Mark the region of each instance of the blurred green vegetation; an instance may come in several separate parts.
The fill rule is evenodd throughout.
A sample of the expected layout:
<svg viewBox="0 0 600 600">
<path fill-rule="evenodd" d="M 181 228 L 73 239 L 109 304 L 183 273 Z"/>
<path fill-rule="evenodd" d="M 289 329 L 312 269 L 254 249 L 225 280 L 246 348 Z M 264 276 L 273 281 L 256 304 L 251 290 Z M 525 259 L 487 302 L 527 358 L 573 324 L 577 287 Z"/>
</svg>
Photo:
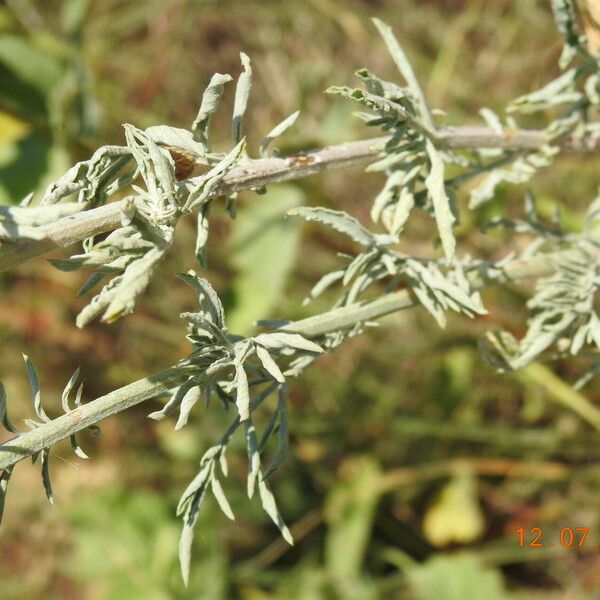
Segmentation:
<svg viewBox="0 0 600 600">
<path fill-rule="evenodd" d="M 592 598 L 600 585 L 599 435 L 561 404 L 565 399 L 544 366 L 513 376 L 498 376 L 478 357 L 477 338 L 492 326 L 522 334 L 527 283 L 515 288 L 485 291 L 489 316 L 473 322 L 455 315 L 444 332 L 421 309 L 401 313 L 319 361 L 291 388 L 291 455 L 272 481 L 282 512 L 292 529 L 297 545 L 288 548 L 256 503 L 245 498 L 243 440 L 238 438 L 227 488 L 237 520 L 230 524 L 209 501 L 200 516 L 189 590 L 182 589 L 176 558 L 179 523 L 174 514 L 177 497 L 192 476 L 203 449 L 215 442 L 227 419 L 216 406 L 194 413 L 185 430 L 173 433 L 171 422 L 151 423 L 145 418 L 158 401 L 103 422 L 101 437 L 84 439 L 90 462 L 76 461 L 66 447 L 54 453 L 52 468 L 57 504 L 47 507 L 36 470 L 20 464 L 11 483 L 0 541 L 0 598 L 152 599 L 157 598 L 329 599 L 414 598 L 418 600 L 521 598 Z M 0 6 L 0 202 L 13 203 L 57 177 L 75 160 L 86 158 L 98 144 L 122 142 L 121 123 L 190 125 L 205 83 L 215 71 L 238 74 L 241 49 L 252 57 L 255 76 L 247 126 L 251 149 L 281 118 L 300 108 L 301 118 L 278 145 L 283 153 L 371 135 L 352 115 L 353 107 L 321 92 L 329 85 L 353 83 L 353 72 L 362 65 L 390 80 L 397 75 L 368 18 L 375 15 L 392 25 L 414 64 L 431 104 L 447 111 L 450 124 L 474 123 L 482 105 L 495 110 L 554 76 L 561 45 L 546 3 L 532 0 L 296 0 L 248 2 L 241 0 L 64 0 L 8 0 Z M 76 366 L 81 365 L 89 399 L 174 362 L 188 350 L 178 313 L 193 306 L 193 298 L 172 274 L 193 266 L 194 222 L 180 224 L 175 247 L 161 270 L 166 285 L 154 285 L 135 314 L 111 326 L 95 324 L 80 332 L 73 324 L 80 302 L 73 299 L 81 275 L 56 271 L 40 258 L 0 278 L 1 377 L 7 386 L 15 420 L 28 414 L 27 389 L 19 352 L 26 351 L 37 363 L 46 397 L 54 398 Z M 216 211 L 210 234 L 208 276 L 226 300 L 231 323 L 244 334 L 255 317 L 298 318 L 325 307 L 326 299 L 304 309 L 300 302 L 317 278 L 333 264 L 336 252 L 353 248 L 333 233 L 316 228 L 281 221 L 287 208 L 302 203 L 344 208 L 367 223 L 370 202 L 382 181 L 353 168 L 271 188 L 266 196 L 242 193 L 238 219 L 233 223 Z M 541 213 L 548 214 L 558 205 L 568 227 L 578 227 L 581 210 L 597 191 L 598 158 L 566 156 L 532 182 Z M 519 214 L 523 190 L 505 186 L 490 205 L 465 216 L 458 232 L 462 247 L 476 255 L 500 257 L 524 241 L 504 234 L 482 235 L 477 227 L 495 213 Z M 414 218 L 402 242 L 407 252 L 428 252 L 433 234 L 429 220 Z M 578 550 L 560 548 L 557 535 L 562 527 L 589 527 L 589 544 Z M 554 548 L 519 548 L 516 528 L 541 527 Z M 229 136 L 228 110 L 223 110 L 211 129 L 224 140 Z M 557 375 L 573 380 L 579 368 L 566 361 L 558 365 Z M 592 402 L 599 399 L 599 386 L 593 382 L 583 391 Z M 254 231 L 267 227 L 268 235 L 257 238 Z"/>
</svg>

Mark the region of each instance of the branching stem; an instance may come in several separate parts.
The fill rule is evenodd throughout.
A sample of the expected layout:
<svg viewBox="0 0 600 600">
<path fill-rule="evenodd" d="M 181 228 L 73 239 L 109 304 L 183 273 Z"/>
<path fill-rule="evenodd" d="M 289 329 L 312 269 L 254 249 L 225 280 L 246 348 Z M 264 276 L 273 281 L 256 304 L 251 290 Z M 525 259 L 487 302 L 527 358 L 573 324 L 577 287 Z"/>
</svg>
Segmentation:
<svg viewBox="0 0 600 600">
<path fill-rule="evenodd" d="M 105 418 L 157 396 L 182 383 L 189 374 L 188 368 L 172 367 L 129 384 L 81 406 L 70 412 L 0 445 L 0 469 L 5 469 L 25 458 L 71 435 L 87 428 Z M 317 338 L 327 333 L 349 328 L 360 322 L 374 320 L 418 304 L 409 291 L 403 290 L 384 295 L 373 301 L 354 304 L 331 310 L 320 315 L 300 320 L 283 326 L 280 330 L 298 333 L 308 338 Z M 503 267 L 502 283 L 525 278 L 545 276 L 553 272 L 551 255 L 547 258 L 538 257 L 527 260 L 514 260 Z M 474 285 L 479 287 L 498 282 L 498 277 L 492 278 L 483 267 L 477 276 L 473 278 Z M 600 411 L 591 405 L 587 409 L 593 411 L 594 423 L 600 423 Z M 566 250 L 556 254 L 564 255 L 574 250 Z"/>
<path fill-rule="evenodd" d="M 268 184 L 298 179 L 331 169 L 366 164 L 375 160 L 389 138 L 381 137 L 339 144 L 288 157 L 249 160 L 228 172 L 211 193 L 212 198 L 242 190 L 261 187 Z M 39 228 L 46 234 L 42 240 L 31 240 L 25 239 L 0 245 L 0 271 L 12 268 L 29 259 L 58 248 L 67 247 L 92 236 L 111 231 L 120 226 L 120 216 L 124 206 L 124 201 L 117 201 L 64 218 L 55 223 Z M 521 150 L 532 150 L 550 143 L 544 130 L 506 129 L 500 132 L 487 127 L 472 127 L 442 128 L 436 132 L 440 143 L 448 148 L 461 149 L 498 148 Z M 583 137 L 568 136 L 551 142 L 564 149 L 579 152 L 590 152 L 598 149 L 600 144 L 596 137 Z M 179 184 L 185 188 L 190 187 L 190 179 Z"/>
</svg>

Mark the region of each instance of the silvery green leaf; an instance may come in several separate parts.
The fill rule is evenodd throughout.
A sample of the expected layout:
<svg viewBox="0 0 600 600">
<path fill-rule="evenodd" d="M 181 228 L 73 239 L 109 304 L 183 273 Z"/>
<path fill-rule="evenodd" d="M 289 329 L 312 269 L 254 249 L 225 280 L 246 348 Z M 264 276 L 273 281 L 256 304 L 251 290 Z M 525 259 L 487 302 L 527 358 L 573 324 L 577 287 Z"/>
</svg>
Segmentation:
<svg viewBox="0 0 600 600">
<path fill-rule="evenodd" d="M 378 257 L 379 252 L 375 249 L 371 249 L 357 255 L 347 268 L 342 281 L 343 285 L 345 286 L 360 272 L 368 268 L 368 264 L 379 258 Z"/>
<path fill-rule="evenodd" d="M 389 26 L 378 19 L 374 18 L 372 20 L 383 39 L 399 71 L 407 83 L 412 94 L 417 101 L 420 117 L 428 128 L 433 129 L 433 122 L 423 93 L 409 61 Z"/>
<path fill-rule="evenodd" d="M 590 318 L 589 326 L 590 330 L 590 336 L 591 338 L 590 342 L 593 341 L 596 346 L 600 349 L 600 320 L 595 312 L 592 312 Z"/>
<path fill-rule="evenodd" d="M 240 420 L 243 422 L 249 419 L 249 408 L 250 402 L 248 380 L 243 364 L 236 364 L 235 369 L 236 397 L 236 404 Z"/>
<path fill-rule="evenodd" d="M 211 489 L 214 496 L 218 503 L 220 508 L 225 515 L 231 520 L 235 520 L 235 516 L 227 499 L 220 483 L 217 477 L 214 474 L 211 480 Z"/>
<path fill-rule="evenodd" d="M 367 288 L 376 278 L 372 276 L 368 273 L 363 273 L 357 277 L 350 288 L 347 295 L 346 304 L 352 304 L 356 302 L 359 294 Z"/>
<path fill-rule="evenodd" d="M 507 108 L 507 112 L 518 112 L 524 114 L 528 114 L 565 104 L 571 104 L 579 101 L 584 96 L 581 92 L 575 89 L 575 83 L 578 76 L 578 70 L 573 67 L 560 76 L 539 89 L 529 94 L 524 95 L 514 100 Z"/>
<path fill-rule="evenodd" d="M 235 363 L 242 365 L 249 357 L 255 353 L 255 345 L 251 338 L 240 338 L 235 344 L 235 348 L 234 352 L 235 356 Z"/>
<path fill-rule="evenodd" d="M 247 494 L 250 499 L 253 497 L 255 486 L 260 474 L 260 457 L 258 443 L 254 426 L 248 418 L 244 423 L 246 434 L 248 461 Z"/>
<path fill-rule="evenodd" d="M 278 411 L 279 416 L 278 439 L 276 452 L 270 464 L 265 471 L 263 475 L 264 479 L 268 478 L 282 463 L 286 456 L 289 444 L 289 440 L 286 396 L 287 392 L 285 386 L 281 386 L 279 391 L 277 412 Z"/>
<path fill-rule="evenodd" d="M 208 141 L 208 127 L 210 116 L 217 110 L 218 104 L 223 93 L 225 85 L 232 80 L 231 75 L 216 73 L 212 77 L 210 82 L 203 94 L 201 105 L 198 113 L 193 123 L 191 128 L 200 143 L 205 147 L 206 151 L 211 150 Z"/>
<path fill-rule="evenodd" d="M 598 90 L 598 87 L 600 83 L 600 77 L 597 73 L 593 73 L 586 81 L 584 87 L 585 93 L 587 97 L 591 104 L 596 106 L 600 104 L 600 94 Z"/>
<path fill-rule="evenodd" d="M 453 302 L 453 308 L 458 311 L 462 310 L 468 313 L 479 314 L 486 314 L 486 310 L 481 304 L 478 296 L 470 296 L 467 289 L 462 289 L 448 278 L 443 276 L 441 272 L 434 265 L 427 268 L 416 261 L 409 261 L 411 270 L 415 276 L 419 278 L 421 282 L 425 284 L 437 298 L 438 302 L 442 303 Z M 463 278 L 463 285 L 469 284 Z"/>
<path fill-rule="evenodd" d="M 385 267 L 389 275 L 396 275 L 398 271 L 398 268 L 396 264 L 395 260 L 391 255 L 386 253 L 382 253 L 380 258 L 381 262 Z"/>
<path fill-rule="evenodd" d="M 62 393 L 61 397 L 62 407 L 65 413 L 72 411 L 69 405 L 69 397 L 76 383 L 79 376 L 80 368 L 78 367 L 68 381 Z"/>
<path fill-rule="evenodd" d="M 144 132 L 128 124 L 124 124 L 126 140 L 149 192 L 153 194 L 159 194 L 158 184 L 163 192 L 174 196 L 176 190 L 175 167 L 174 162 L 168 151 L 162 149 Z"/>
<path fill-rule="evenodd" d="M 74 434 L 70 436 L 70 440 L 71 446 L 75 454 L 80 458 L 85 460 L 89 459 L 89 456 L 82 450 L 77 441 L 76 435 Z"/>
<path fill-rule="evenodd" d="M 571 341 L 570 351 L 572 355 L 577 355 L 583 346 L 586 342 L 588 331 L 588 327 L 584 326 L 579 328 L 575 333 Z"/>
<path fill-rule="evenodd" d="M 501 135 L 503 131 L 503 127 L 500 119 L 496 113 L 490 109 L 486 107 L 479 109 L 479 113 L 483 118 L 487 125 L 497 133 Z"/>
<path fill-rule="evenodd" d="M 0 473 L 0 525 L 2 521 L 4 509 L 7 490 L 8 485 L 13 469 L 13 465 L 4 469 Z"/>
<path fill-rule="evenodd" d="M 210 315 L 212 321 L 218 328 L 224 328 L 224 309 L 222 303 L 213 287 L 207 280 L 196 275 L 195 271 L 191 270 L 186 273 L 177 273 L 177 277 L 183 280 L 195 290 L 198 295 L 198 300 L 201 308 Z"/>
<path fill-rule="evenodd" d="M 51 421 L 42 407 L 41 398 L 41 392 L 37 370 L 28 356 L 24 354 L 22 354 L 25 364 L 29 382 L 33 397 L 33 403 L 35 412 L 39 419 L 45 422 Z"/>
<path fill-rule="evenodd" d="M 54 501 L 50 477 L 49 470 L 49 448 L 47 448 L 42 450 L 41 455 L 40 467 L 43 486 L 48 500 L 53 506 Z"/>
<path fill-rule="evenodd" d="M 194 386 L 187 391 L 182 400 L 179 408 L 180 412 L 178 420 L 175 426 L 175 430 L 179 430 L 186 425 L 191 411 L 194 406 L 202 397 L 202 389 L 198 386 Z"/>
<path fill-rule="evenodd" d="M 206 203 L 199 208 L 197 219 L 197 234 L 195 248 L 195 253 L 198 263 L 205 269 L 207 265 L 206 256 L 206 243 L 208 239 L 209 229 L 209 223 L 208 214 L 210 206 L 210 203 Z"/>
<path fill-rule="evenodd" d="M 256 345 L 256 351 L 257 355 L 266 371 L 279 383 L 284 383 L 285 379 L 282 373 L 277 364 L 270 355 L 266 349 L 259 345 Z"/>
<path fill-rule="evenodd" d="M 434 133 L 428 129 L 418 116 L 415 116 L 415 111 L 412 107 L 368 92 L 362 89 L 354 89 L 347 86 L 332 86 L 326 90 L 327 93 L 340 95 L 348 99 L 359 103 L 378 113 L 380 119 L 370 121 L 367 125 L 381 124 L 384 130 L 390 129 L 399 125 L 409 125 L 415 130 L 429 137 Z"/>
<path fill-rule="evenodd" d="M 493 367 L 502 372 L 509 372 L 513 370 L 512 362 L 513 358 L 518 352 L 518 342 L 510 332 L 501 331 L 499 332 L 488 332 L 480 339 L 478 344 L 479 350 L 484 359 Z"/>
<path fill-rule="evenodd" d="M 6 393 L 4 385 L 0 381 L 0 423 L 2 423 L 5 429 L 10 432 L 17 434 L 18 432 L 9 420 L 7 410 L 7 400 Z"/>
<path fill-rule="evenodd" d="M 191 554 L 194 531 L 198 517 L 200 506 L 206 492 L 207 486 L 205 481 L 199 489 L 198 489 L 189 503 L 185 514 L 183 518 L 183 526 L 179 544 L 179 557 L 182 576 L 185 586 L 189 584 L 189 576 L 191 561 Z"/>
<path fill-rule="evenodd" d="M 407 220 L 411 212 L 415 205 L 415 197 L 413 193 L 411 193 L 407 187 L 403 187 L 400 192 L 398 200 L 395 205 L 394 211 L 389 229 L 394 234 L 399 235 L 402 231 Z"/>
<path fill-rule="evenodd" d="M 411 108 L 418 101 L 410 89 L 400 86 L 395 83 L 384 80 L 378 77 L 365 68 L 362 68 L 356 71 L 355 75 L 362 80 L 368 92 L 374 95 L 403 104 L 404 108 Z"/>
<path fill-rule="evenodd" d="M 192 132 L 184 129 L 161 125 L 147 128 L 145 132 L 152 141 L 158 144 L 180 148 L 191 154 L 200 158 L 204 158 L 206 154 L 206 150 L 204 146 L 198 142 L 194 140 Z"/>
<path fill-rule="evenodd" d="M 76 270 L 86 266 L 93 266 L 102 265 L 110 261 L 115 256 L 108 250 L 102 250 L 100 251 L 94 251 L 78 255 L 74 255 L 66 259 L 48 259 L 51 264 L 56 268 L 62 271 L 68 272 Z"/>
<path fill-rule="evenodd" d="M 306 339 L 302 336 L 294 333 L 277 332 L 259 334 L 253 338 L 256 343 L 268 348 L 277 349 L 286 348 L 292 348 L 309 352 L 320 353 L 324 350 L 315 343 Z"/>
<path fill-rule="evenodd" d="M 499 183 L 505 182 L 516 184 L 524 183 L 529 180 L 538 168 L 547 166 L 552 163 L 552 155 L 557 152 L 555 148 L 551 154 L 542 149 L 537 152 L 532 152 L 525 156 L 519 156 L 505 169 L 497 168 L 489 172 L 484 178 L 479 185 L 474 188 L 471 192 L 471 197 L 469 203 L 469 208 L 476 208 L 494 197 L 494 192 Z"/>
<path fill-rule="evenodd" d="M 34 197 L 34 192 L 31 192 L 25 196 L 19 203 L 18 206 L 24 208 L 29 207 Z"/>
<path fill-rule="evenodd" d="M 212 461 L 206 461 L 205 464 L 201 464 L 201 468 L 195 477 L 188 485 L 180 497 L 176 511 L 177 516 L 181 516 L 185 512 L 189 510 L 189 507 L 195 496 L 204 492 L 212 471 Z"/>
<path fill-rule="evenodd" d="M 141 239 L 129 237 L 128 242 L 134 247 L 142 247 L 146 248 L 151 244 L 160 248 L 166 248 L 172 243 L 172 228 L 158 223 L 141 212 L 137 211 L 134 216 L 132 222 L 133 228 L 141 234 Z"/>
<path fill-rule="evenodd" d="M 275 409 L 271 414 L 265 426 L 258 444 L 259 453 L 263 451 L 275 427 L 275 425 L 279 416 L 279 411 Z"/>
<path fill-rule="evenodd" d="M 149 193 L 155 196 L 158 192 L 157 184 L 153 166 L 148 155 L 147 150 L 144 145 L 144 138 L 147 138 L 142 131 L 130 124 L 124 123 L 125 136 L 127 144 L 136 163 L 140 174 L 143 179 Z M 140 188 L 134 188 L 136 191 Z"/>
<path fill-rule="evenodd" d="M 454 258 L 456 244 L 452 229 L 455 219 L 450 208 L 450 202 L 445 190 L 444 177 L 444 163 L 440 154 L 431 141 L 427 140 L 426 145 L 427 151 L 431 164 L 430 172 L 425 181 L 425 184 L 431 196 L 434 209 L 434 213 L 440 237 L 446 258 L 450 260 Z"/>
<path fill-rule="evenodd" d="M 80 384 L 77 390 L 74 402 L 77 407 L 81 406 L 81 401 L 83 390 L 83 383 L 80 383 Z M 95 427 L 97 428 L 99 432 L 99 428 Z M 92 429 L 92 427 L 89 428 Z"/>
<path fill-rule="evenodd" d="M 574 390 L 580 390 L 597 374 L 600 369 L 600 360 L 595 360 L 586 370 L 573 386 Z"/>
<path fill-rule="evenodd" d="M 585 37 L 579 33 L 577 26 L 577 10 L 576 6 L 572 0 L 550 0 L 554 18 L 557 28 L 565 40 L 563 50 L 559 62 L 560 68 L 565 68 L 576 54 L 578 47 L 582 47 L 585 41 Z"/>
<path fill-rule="evenodd" d="M 245 139 L 242 139 L 229 153 L 212 168 L 207 172 L 202 175 L 188 180 L 189 195 L 182 210 L 189 211 L 198 205 L 203 203 L 209 199 L 211 193 L 218 183 L 222 180 L 226 173 L 238 163 L 245 153 Z"/>
<path fill-rule="evenodd" d="M 446 318 L 443 310 L 439 305 L 436 299 L 432 298 L 432 292 L 430 288 L 418 285 L 414 285 L 411 289 L 415 294 L 420 302 L 433 317 L 441 328 L 445 328 L 446 324 Z"/>
<path fill-rule="evenodd" d="M 89 291 L 107 275 L 101 271 L 97 271 L 92 273 L 84 283 L 77 291 L 75 297 L 79 298 L 84 295 Z"/>
<path fill-rule="evenodd" d="M 324 292 L 330 286 L 344 277 L 345 270 L 337 270 L 329 273 L 323 276 L 311 290 L 308 296 L 303 300 L 303 305 L 307 304 Z"/>
<path fill-rule="evenodd" d="M 225 454 L 225 450 L 223 450 L 219 455 L 219 464 L 222 472 L 225 477 L 227 477 L 228 473 L 228 465 L 227 460 Z"/>
<path fill-rule="evenodd" d="M 174 195 L 176 187 L 175 170 L 175 162 L 170 153 L 166 150 L 161 148 L 151 140 L 149 136 L 144 136 L 148 155 L 154 168 L 154 172 L 157 180 L 164 192 Z"/>
<path fill-rule="evenodd" d="M 250 60 L 245 53 L 241 52 L 240 57 L 243 67 L 243 71 L 239 77 L 236 87 L 234 105 L 232 125 L 232 137 L 235 144 L 239 143 L 242 137 L 241 133 L 242 129 L 242 119 L 247 107 L 250 90 L 252 83 L 252 70 Z"/>
<path fill-rule="evenodd" d="M 48 205 L 58 203 L 64 198 L 76 193 L 79 195 L 85 186 L 84 182 L 87 166 L 85 162 L 81 162 L 72 167 L 58 180 L 50 184 L 46 189 L 40 202 L 40 205 Z"/>
<path fill-rule="evenodd" d="M 136 226 L 132 225 L 116 229 L 112 232 L 103 240 L 94 245 L 94 249 L 104 250 L 105 249 L 112 250 L 110 249 L 125 251 L 133 250 L 146 251 L 153 247 L 154 244 L 150 241 L 143 238 L 140 229 L 140 224 Z M 132 219 L 136 216 L 133 214 Z M 137 214 L 137 210 L 134 212 Z"/>
<path fill-rule="evenodd" d="M 376 240 L 375 236 L 368 230 L 354 217 L 344 212 L 320 207 L 298 207 L 290 210 L 288 214 L 294 216 L 299 216 L 307 220 L 320 222 L 348 236 L 356 242 L 366 246 L 375 244 Z"/>
<path fill-rule="evenodd" d="M 116 287 L 110 299 L 101 320 L 109 323 L 113 322 L 122 316 L 131 313 L 134 309 L 137 298 L 144 292 L 152 277 L 154 270 L 158 264 L 164 257 L 164 251 L 157 248 L 149 251 L 146 255 L 131 263 L 120 278 L 118 287 Z"/>
<path fill-rule="evenodd" d="M 192 343 L 197 343 L 200 338 L 207 338 L 222 348 L 230 348 L 232 345 L 230 338 L 225 330 L 216 325 L 202 313 L 196 312 L 194 313 L 182 313 L 180 317 L 186 319 L 189 324 L 194 328 L 188 337 Z M 203 348 L 198 350 L 204 352 L 207 348 L 207 341 L 202 339 L 201 347 Z M 221 361 L 217 361 L 208 367 L 206 373 L 208 374 L 210 370 Z"/>
<path fill-rule="evenodd" d="M 516 370 L 521 369 L 531 362 L 540 354 L 544 351 L 556 341 L 556 334 L 550 330 L 545 332 L 541 332 L 528 346 L 519 356 L 512 361 L 512 368 Z"/>
<path fill-rule="evenodd" d="M 264 158 L 268 157 L 268 147 L 273 140 L 284 133 L 289 128 L 295 123 L 301 111 L 296 111 L 290 115 L 274 127 L 265 137 L 260 143 L 259 152 L 260 156 Z"/>
<path fill-rule="evenodd" d="M 288 544 L 293 545 L 293 539 L 291 533 L 282 518 L 277 508 L 274 496 L 268 487 L 266 482 L 262 476 L 260 476 L 258 482 L 259 493 L 263 508 L 279 529 L 283 538 Z"/>
<path fill-rule="evenodd" d="M 384 152 L 388 152 L 379 160 L 369 164 L 365 169 L 366 172 L 388 172 L 390 176 L 395 172 L 394 169 L 399 166 L 407 160 L 407 152 L 397 152 L 395 149 L 391 150 L 384 149 Z"/>
<path fill-rule="evenodd" d="M 530 174 L 526 174 L 520 175 L 515 171 L 508 169 L 494 169 L 486 175 L 479 185 L 472 189 L 470 193 L 469 209 L 473 209 L 477 208 L 494 197 L 495 190 L 500 183 L 507 182 L 518 184 L 523 182 L 530 178 Z"/>
<path fill-rule="evenodd" d="M 186 394 L 197 385 L 192 379 L 186 381 L 175 390 L 170 399 L 160 411 L 156 411 L 148 415 L 148 418 L 155 420 L 161 420 L 179 408 Z"/>
<path fill-rule="evenodd" d="M 370 215 L 373 222 L 378 222 L 385 207 L 394 202 L 395 201 L 400 190 L 400 184 L 404 177 L 404 173 L 399 170 L 392 172 L 388 177 L 382 189 L 376 197 L 371 208 Z"/>
</svg>

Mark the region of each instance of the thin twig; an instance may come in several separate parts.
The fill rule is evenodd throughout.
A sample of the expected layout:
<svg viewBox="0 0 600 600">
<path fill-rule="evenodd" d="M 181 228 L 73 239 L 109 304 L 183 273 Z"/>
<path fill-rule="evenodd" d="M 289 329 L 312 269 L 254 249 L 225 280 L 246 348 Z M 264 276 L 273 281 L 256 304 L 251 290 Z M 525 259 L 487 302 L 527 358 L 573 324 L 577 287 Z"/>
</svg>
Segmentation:
<svg viewBox="0 0 600 600">
<path fill-rule="evenodd" d="M 211 193 L 212 198 L 247 189 L 258 188 L 268 184 L 303 178 L 327 170 L 351 166 L 368 164 L 377 158 L 389 137 L 380 137 L 364 140 L 339 144 L 283 158 L 250 159 L 228 172 Z M 92 236 L 110 231 L 120 226 L 121 212 L 124 207 L 124 201 L 118 201 L 71 216 L 39 228 L 46 236 L 40 240 L 25 239 L 0 245 L 0 271 L 13 267 L 31 258 L 58 248 L 64 248 Z M 544 130 L 504 129 L 501 133 L 486 127 L 471 127 L 443 128 L 436 133 L 440 144 L 449 148 L 460 149 L 499 148 L 519 150 L 532 150 L 550 143 Z M 568 136 L 551 142 L 566 150 L 578 152 L 590 152 L 598 150 L 600 144 L 595 136 L 583 137 Z M 179 183 L 186 190 L 192 186 L 192 179 Z"/>
</svg>

